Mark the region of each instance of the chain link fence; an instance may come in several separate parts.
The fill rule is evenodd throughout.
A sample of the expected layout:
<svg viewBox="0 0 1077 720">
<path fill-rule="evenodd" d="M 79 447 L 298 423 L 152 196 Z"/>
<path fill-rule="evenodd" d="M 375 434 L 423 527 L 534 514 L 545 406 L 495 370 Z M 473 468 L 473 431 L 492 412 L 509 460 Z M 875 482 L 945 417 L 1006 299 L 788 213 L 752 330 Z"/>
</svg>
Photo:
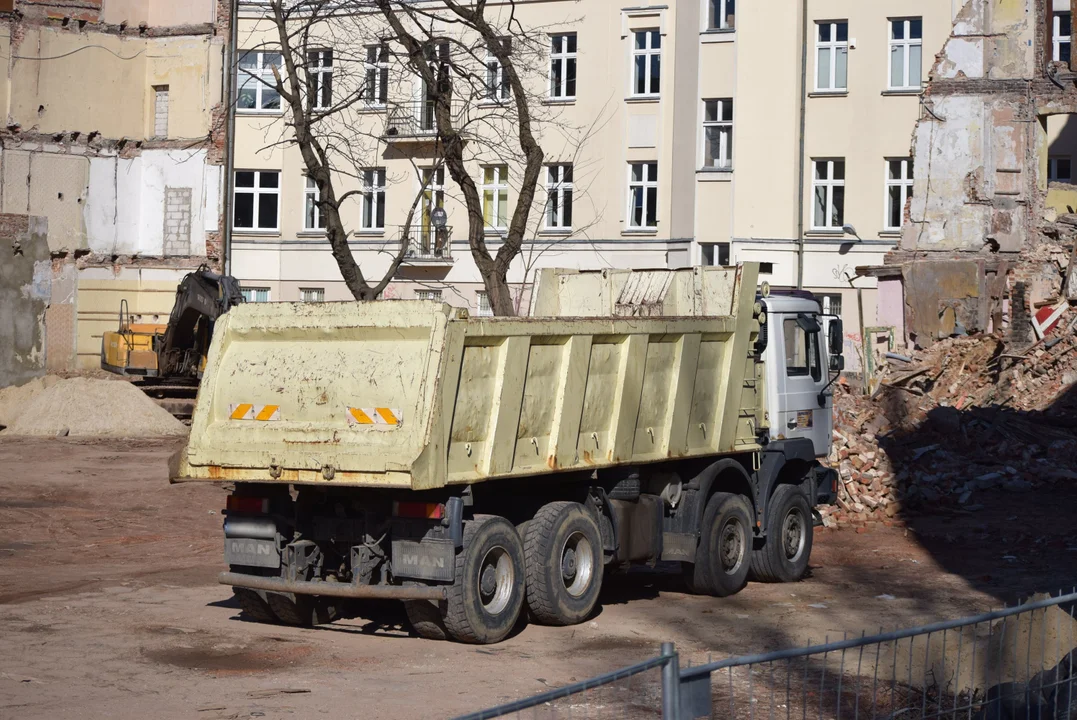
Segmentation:
<svg viewBox="0 0 1077 720">
<path fill-rule="evenodd" d="M 1077 622 L 1074 618 L 1077 590 L 981 615 L 895 631 L 755 655 L 731 658 L 682 669 L 672 643 L 665 643 L 659 656 L 594 678 L 465 716 L 457 720 L 475 720 L 513 715 L 526 718 L 628 718 L 768 720 L 1077 720 Z"/>
</svg>

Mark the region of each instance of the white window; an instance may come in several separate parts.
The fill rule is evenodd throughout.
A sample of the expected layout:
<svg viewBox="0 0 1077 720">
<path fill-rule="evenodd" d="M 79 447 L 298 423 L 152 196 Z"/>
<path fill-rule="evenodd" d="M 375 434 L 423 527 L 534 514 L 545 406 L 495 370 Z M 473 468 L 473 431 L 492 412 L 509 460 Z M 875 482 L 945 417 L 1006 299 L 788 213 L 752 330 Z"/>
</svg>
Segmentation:
<svg viewBox="0 0 1077 720">
<path fill-rule="evenodd" d="M 730 243 L 701 243 L 702 266 L 730 266 Z"/>
<path fill-rule="evenodd" d="M 233 209 L 233 227 L 237 230 L 260 231 L 278 231 L 280 187 L 280 173 L 276 171 L 250 171 L 242 170 L 235 173 L 235 185 Z"/>
<path fill-rule="evenodd" d="M 658 195 L 657 162 L 630 163 L 629 186 L 629 209 L 628 228 L 633 229 L 653 229 L 657 227 L 657 202 Z"/>
<path fill-rule="evenodd" d="M 245 302 L 270 302 L 270 289 L 262 287 L 241 287 L 241 294 Z"/>
<path fill-rule="evenodd" d="M 904 213 L 907 198 L 912 196 L 913 182 L 913 159 L 887 159 L 886 190 L 887 194 L 886 205 L 885 229 L 892 231 L 900 230 L 903 223 Z"/>
<path fill-rule="evenodd" d="M 237 88 L 237 109 L 251 111 L 267 111 L 276 112 L 281 109 L 281 98 L 276 89 L 276 80 L 273 73 L 273 67 L 282 73 L 282 55 L 278 52 L 247 51 L 241 53 L 238 67 Z"/>
<path fill-rule="evenodd" d="M 633 32 L 633 96 L 657 96 L 660 92 L 661 62 L 661 34 L 657 29 Z"/>
<path fill-rule="evenodd" d="M 812 184 L 814 201 L 813 206 L 812 228 L 816 230 L 840 230 L 844 224 L 844 203 L 845 163 L 843 159 L 824 159 L 822 160 L 813 160 L 813 177 Z"/>
<path fill-rule="evenodd" d="M 823 22 L 817 23 L 816 62 L 816 92 L 845 92 L 847 87 L 848 43 L 848 22 Z"/>
<path fill-rule="evenodd" d="M 304 197 L 304 230 L 311 231 L 324 230 L 326 226 L 325 217 L 319 204 L 320 198 L 320 192 L 314 180 L 310 177 L 306 178 Z"/>
<path fill-rule="evenodd" d="M 920 90 L 922 77 L 922 19 L 918 18 L 890 19 L 890 59 L 889 90 Z"/>
<path fill-rule="evenodd" d="M 1055 12 L 1053 18 L 1053 31 L 1052 36 L 1053 42 L 1052 57 L 1054 61 L 1069 63 L 1071 55 L 1072 23 L 1071 12 Z"/>
<path fill-rule="evenodd" d="M 366 230 L 380 230 L 384 229 L 386 178 L 385 168 L 368 168 L 363 170 L 362 207 L 362 218 L 361 229 Z"/>
<path fill-rule="evenodd" d="M 325 292 L 324 288 L 300 288 L 300 300 L 303 302 L 324 302 L 325 298 Z"/>
<path fill-rule="evenodd" d="M 155 97 L 154 118 L 154 138 L 167 138 L 168 134 L 169 104 L 169 85 L 162 85 L 160 86 L 154 86 Z"/>
<path fill-rule="evenodd" d="M 480 291 L 476 293 L 477 307 L 476 315 L 485 317 L 494 316 L 487 292 Z"/>
<path fill-rule="evenodd" d="M 310 51 L 307 55 L 308 90 L 313 98 L 313 108 L 322 110 L 330 108 L 332 104 L 333 78 L 333 53 L 332 49 Z"/>
<path fill-rule="evenodd" d="M 714 100 L 704 100 L 704 168 L 732 169 L 733 110 L 733 99 L 716 99 Z"/>
<path fill-rule="evenodd" d="M 823 314 L 841 316 L 842 310 L 842 294 L 817 294 L 817 298 L 821 299 Z"/>
<path fill-rule="evenodd" d="M 707 0 L 707 10 L 708 18 L 707 29 L 712 30 L 732 30 L 735 26 L 734 20 L 735 14 L 735 0 Z"/>
<path fill-rule="evenodd" d="M 547 191 L 546 228 L 556 230 L 569 230 L 572 225 L 573 187 L 573 166 L 569 164 L 556 164 L 547 166 Z"/>
<path fill-rule="evenodd" d="M 485 227 L 497 230 L 507 230 L 507 211 L 508 201 L 507 166 L 503 165 L 497 166 L 487 166 L 483 168 L 483 209 Z"/>
<path fill-rule="evenodd" d="M 549 92 L 551 98 L 562 99 L 571 99 L 576 97 L 577 37 L 575 33 L 552 35 L 551 42 Z"/>
<path fill-rule="evenodd" d="M 434 301 L 440 302 L 442 299 L 442 290 L 438 289 L 422 289 L 416 290 L 415 295 L 416 299 Z"/>
<path fill-rule="evenodd" d="M 368 105 L 385 105 L 387 101 L 389 62 L 389 51 L 387 42 L 376 45 L 366 46 L 365 81 L 361 97 Z"/>
<path fill-rule="evenodd" d="M 1049 157 L 1048 164 L 1048 180 L 1052 182 L 1056 182 L 1071 183 L 1071 157 Z"/>
<path fill-rule="evenodd" d="M 498 102 L 509 99 L 510 94 L 510 85 L 505 75 L 501 61 L 494 55 L 492 50 L 488 47 L 485 62 L 486 71 L 485 100 L 493 102 Z M 507 52 L 511 52 L 511 38 L 500 38 Z"/>
</svg>

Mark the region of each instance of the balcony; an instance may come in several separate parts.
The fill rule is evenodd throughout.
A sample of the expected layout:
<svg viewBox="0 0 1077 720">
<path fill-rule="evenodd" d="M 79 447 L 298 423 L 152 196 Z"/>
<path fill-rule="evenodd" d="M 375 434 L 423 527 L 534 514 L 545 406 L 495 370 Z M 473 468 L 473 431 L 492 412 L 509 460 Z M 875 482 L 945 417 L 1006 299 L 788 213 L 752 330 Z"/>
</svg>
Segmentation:
<svg viewBox="0 0 1077 720">
<path fill-rule="evenodd" d="M 429 142 L 437 138 L 438 130 L 434 101 L 421 100 L 402 103 L 392 103 L 388 105 L 384 137 L 391 142 Z M 464 104 L 454 100 L 450 104 L 450 112 L 455 126 L 459 131 L 464 112 Z"/>
<path fill-rule="evenodd" d="M 422 265 L 448 265 L 453 263 L 451 251 L 451 236 L 452 228 L 448 226 L 440 229 L 435 228 L 431 223 L 409 226 L 400 226 L 398 234 L 398 240 L 407 245 L 403 262 L 407 264 Z"/>
</svg>

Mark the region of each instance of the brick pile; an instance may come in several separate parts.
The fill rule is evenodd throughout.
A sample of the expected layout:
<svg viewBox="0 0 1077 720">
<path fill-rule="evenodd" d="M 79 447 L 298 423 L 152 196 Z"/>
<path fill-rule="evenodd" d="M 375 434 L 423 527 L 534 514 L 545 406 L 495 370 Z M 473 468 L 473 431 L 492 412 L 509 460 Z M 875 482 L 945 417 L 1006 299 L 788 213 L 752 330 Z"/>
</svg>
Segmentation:
<svg viewBox="0 0 1077 720">
<path fill-rule="evenodd" d="M 1055 483 L 1077 480 L 1077 310 L 1073 307 L 1044 339 L 1018 352 L 997 334 L 950 338 L 906 358 L 890 360 L 876 392 L 869 398 L 842 381 L 836 386 L 834 444 L 829 463 L 840 475 L 837 505 L 821 508 L 826 526 L 899 523 L 908 513 L 928 509 L 958 509 L 974 512 L 982 507 L 976 500 L 984 490 L 1028 491 Z"/>
</svg>

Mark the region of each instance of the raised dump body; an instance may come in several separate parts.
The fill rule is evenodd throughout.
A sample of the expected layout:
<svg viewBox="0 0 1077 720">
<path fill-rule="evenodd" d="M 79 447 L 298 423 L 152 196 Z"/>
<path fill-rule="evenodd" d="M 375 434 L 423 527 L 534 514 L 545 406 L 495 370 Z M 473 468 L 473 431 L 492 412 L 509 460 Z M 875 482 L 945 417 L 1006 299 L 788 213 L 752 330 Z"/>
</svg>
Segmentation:
<svg viewBox="0 0 1077 720">
<path fill-rule="evenodd" d="M 755 365 L 750 350 L 757 334 L 754 267 L 740 276 L 735 269 L 721 269 L 722 316 L 707 317 L 477 318 L 438 302 L 247 304 L 236 307 L 219 321 L 193 420 L 189 444 L 174 475 L 179 478 L 424 489 L 510 477 L 756 450 L 764 400 L 756 387 Z"/>
</svg>

